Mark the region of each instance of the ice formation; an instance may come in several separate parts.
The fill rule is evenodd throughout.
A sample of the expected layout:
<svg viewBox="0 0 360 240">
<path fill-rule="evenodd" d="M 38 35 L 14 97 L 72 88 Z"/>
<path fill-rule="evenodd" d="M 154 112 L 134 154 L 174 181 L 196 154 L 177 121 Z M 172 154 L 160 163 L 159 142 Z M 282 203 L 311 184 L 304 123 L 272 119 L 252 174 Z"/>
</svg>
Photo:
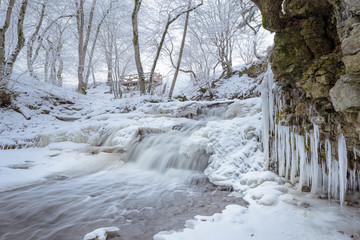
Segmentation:
<svg viewBox="0 0 360 240">
<path fill-rule="evenodd" d="M 270 67 L 262 84 L 263 122 L 263 142 L 265 161 L 269 163 L 269 167 L 277 171 L 280 176 L 290 180 L 292 184 L 298 183 L 298 188 L 301 192 L 306 186 L 310 189 L 311 193 L 318 194 L 327 194 L 329 199 L 333 198 L 340 201 L 343 206 L 347 186 L 355 191 L 360 185 L 360 171 L 353 170 L 349 171 L 349 180 L 347 177 L 347 161 L 346 139 L 341 133 L 337 143 L 337 151 L 335 151 L 336 143 L 332 142 L 328 139 L 324 141 L 319 138 L 319 126 L 314 123 L 312 131 L 305 131 L 305 137 L 299 134 L 300 127 L 296 126 L 283 126 L 281 122 L 282 98 L 277 94 L 273 94 L 280 89 L 274 82 Z M 321 156 L 320 152 L 323 148 L 320 146 L 325 146 L 325 156 Z"/>
</svg>

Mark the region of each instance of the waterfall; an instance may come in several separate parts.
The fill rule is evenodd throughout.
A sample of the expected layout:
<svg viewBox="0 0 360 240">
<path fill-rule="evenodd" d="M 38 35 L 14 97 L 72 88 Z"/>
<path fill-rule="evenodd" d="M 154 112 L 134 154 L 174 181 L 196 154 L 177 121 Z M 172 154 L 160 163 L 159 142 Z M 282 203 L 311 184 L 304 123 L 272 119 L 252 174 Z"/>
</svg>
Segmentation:
<svg viewBox="0 0 360 240">
<path fill-rule="evenodd" d="M 207 141 L 204 139 L 191 139 L 191 134 L 194 130 L 193 129 L 188 131 L 179 131 L 173 130 L 166 133 L 146 135 L 134 143 L 129 152 L 128 157 L 128 161 L 133 161 L 140 168 L 157 170 L 164 173 L 166 170 L 171 168 L 176 169 L 193 170 L 203 172 L 206 167 L 207 168 L 209 155 L 205 152 L 204 145 L 200 141 Z"/>
<path fill-rule="evenodd" d="M 334 153 L 336 143 L 330 141 L 327 137 L 324 141 L 320 139 L 319 126 L 313 123 L 313 131 L 302 131 L 301 126 L 286 126 L 282 125 L 282 112 L 283 101 L 280 94 L 273 94 L 281 89 L 274 83 L 273 75 L 269 67 L 262 84 L 263 132 L 263 145 L 266 165 L 271 167 L 272 170 L 277 171 L 280 176 L 290 180 L 293 184 L 297 183 L 299 192 L 305 190 L 305 187 L 314 194 L 327 194 L 329 199 L 333 198 L 340 201 L 343 206 L 345 199 L 345 194 L 348 186 L 355 191 L 360 185 L 360 171 L 353 170 L 349 171 L 349 180 L 347 177 L 347 157 L 346 138 L 340 133 L 337 144 L 337 157 Z M 322 145 L 325 149 L 325 153 L 321 154 Z M 304 136 L 298 134 L 300 132 L 305 132 Z"/>
<path fill-rule="evenodd" d="M 143 131 L 130 145 L 128 152 L 127 161 L 132 162 L 140 169 L 152 169 L 163 173 L 170 169 L 178 169 L 202 172 L 206 169 L 210 155 L 207 151 L 209 140 L 207 137 L 200 136 L 197 131 L 205 126 L 208 122 L 221 119 L 227 119 L 236 115 L 235 109 L 229 108 L 228 101 L 220 104 L 199 108 L 196 115 L 190 116 L 194 121 L 190 122 L 186 125 L 181 125 L 175 126 L 172 130 L 162 131 Z"/>
</svg>

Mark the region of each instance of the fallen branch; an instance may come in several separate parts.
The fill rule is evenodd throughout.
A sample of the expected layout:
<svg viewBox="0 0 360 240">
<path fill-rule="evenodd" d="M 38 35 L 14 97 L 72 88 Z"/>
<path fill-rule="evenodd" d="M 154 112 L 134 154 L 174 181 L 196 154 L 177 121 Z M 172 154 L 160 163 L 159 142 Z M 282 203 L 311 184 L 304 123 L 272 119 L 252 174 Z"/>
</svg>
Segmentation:
<svg viewBox="0 0 360 240">
<path fill-rule="evenodd" d="M 30 120 L 31 118 L 31 117 L 26 115 L 20 108 L 21 107 L 15 106 L 10 106 L 9 108 L 14 110 L 16 112 L 20 113 L 26 120 Z"/>
<path fill-rule="evenodd" d="M 55 116 L 56 119 L 63 121 L 75 121 L 81 119 L 78 117 L 67 117 Z"/>
</svg>

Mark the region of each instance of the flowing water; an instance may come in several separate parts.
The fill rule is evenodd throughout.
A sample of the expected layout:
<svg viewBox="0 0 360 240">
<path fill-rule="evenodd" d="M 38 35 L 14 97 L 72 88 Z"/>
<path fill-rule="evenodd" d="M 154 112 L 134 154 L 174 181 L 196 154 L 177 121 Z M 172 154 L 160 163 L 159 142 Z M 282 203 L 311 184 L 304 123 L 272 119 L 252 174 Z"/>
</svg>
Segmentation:
<svg viewBox="0 0 360 240">
<path fill-rule="evenodd" d="M 184 225 L 185 220 L 190 219 L 196 215 L 210 215 L 221 211 L 227 205 L 232 203 L 245 204 L 242 199 L 230 197 L 228 189 L 217 187 L 210 183 L 202 171 L 207 167 L 208 155 L 203 151 L 196 149 L 182 149 L 184 141 L 188 141 L 189 134 L 205 125 L 204 117 L 200 117 L 193 125 L 183 126 L 174 126 L 173 130 L 166 132 L 146 130 L 140 135 L 126 155 L 125 163 L 115 160 L 111 166 L 95 173 L 69 176 L 65 175 L 59 175 L 49 176 L 46 181 L 21 188 L 0 192 L 0 239 L 5 240 L 29 239 L 66 240 L 82 239 L 85 234 L 98 228 L 114 226 L 120 228 L 118 232 L 109 235 L 108 239 L 152 239 L 153 235 L 160 231 L 179 229 Z M 112 159 L 122 154 L 114 152 L 105 155 Z"/>
</svg>

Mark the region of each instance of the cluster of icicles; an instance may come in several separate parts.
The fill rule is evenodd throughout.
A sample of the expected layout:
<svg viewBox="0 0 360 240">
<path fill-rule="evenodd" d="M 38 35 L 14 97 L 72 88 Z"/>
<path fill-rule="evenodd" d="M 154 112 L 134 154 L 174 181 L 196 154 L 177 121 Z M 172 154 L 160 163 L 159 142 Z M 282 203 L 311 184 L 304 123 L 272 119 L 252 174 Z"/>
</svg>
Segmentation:
<svg viewBox="0 0 360 240">
<path fill-rule="evenodd" d="M 301 192 L 303 186 L 311 187 L 311 192 L 319 194 L 327 194 L 329 199 L 333 198 L 340 201 L 343 206 L 346 190 L 349 189 L 355 190 L 360 188 L 360 171 L 353 170 L 349 170 L 349 178 L 348 178 L 346 142 L 344 136 L 340 134 L 337 145 L 337 154 L 329 139 L 325 139 L 325 142 L 321 142 L 319 138 L 319 127 L 313 123 L 313 131 L 307 132 L 304 137 L 296 133 L 296 126 L 281 126 L 277 118 L 279 112 L 282 108 L 282 102 L 280 97 L 272 92 L 277 87 L 274 83 L 273 74 L 270 67 L 269 67 L 264 79 L 262 87 L 262 97 L 264 120 L 263 125 L 263 139 L 265 162 L 267 167 L 276 165 L 279 175 L 288 179 L 294 184 L 298 183 L 298 188 Z M 319 162 L 319 150 L 323 144 L 325 144 L 325 155 L 326 161 Z M 269 141 L 271 136 L 273 136 L 271 145 Z"/>
</svg>

